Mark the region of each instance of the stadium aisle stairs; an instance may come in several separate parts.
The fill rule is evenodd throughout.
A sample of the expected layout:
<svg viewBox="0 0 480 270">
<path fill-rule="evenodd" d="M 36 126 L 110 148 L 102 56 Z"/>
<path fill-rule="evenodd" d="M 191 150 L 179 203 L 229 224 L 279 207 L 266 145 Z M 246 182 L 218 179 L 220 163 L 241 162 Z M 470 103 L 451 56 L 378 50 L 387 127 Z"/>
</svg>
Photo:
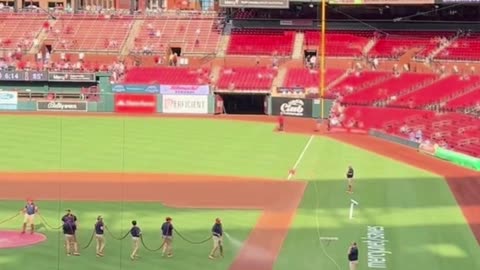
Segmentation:
<svg viewBox="0 0 480 270">
<path fill-rule="evenodd" d="M 129 55 L 130 51 L 134 48 L 135 44 L 135 40 L 139 35 L 141 30 L 144 23 L 144 20 L 134 20 L 134 21 L 131 28 L 126 40 L 121 50 L 121 55 L 125 56 Z"/>
<path fill-rule="evenodd" d="M 302 32 L 297 32 L 295 36 L 294 45 L 293 50 L 292 59 L 303 59 L 304 55 L 303 50 L 303 46 L 305 39 L 305 34 Z"/>
<path fill-rule="evenodd" d="M 217 57 L 225 57 L 228 46 L 230 42 L 230 35 L 225 35 L 225 34 L 221 36 L 219 44 L 218 49 Z"/>
<path fill-rule="evenodd" d="M 215 85 L 218 81 L 220 77 L 220 73 L 222 69 L 223 68 L 219 65 L 213 65 L 210 73 L 211 81 L 215 83 Z"/>
<path fill-rule="evenodd" d="M 272 83 L 272 86 L 275 88 L 283 86 L 286 78 L 287 72 L 288 71 L 286 67 L 282 66 L 284 67 L 280 67 L 278 70 L 277 76 L 275 77 Z"/>
<path fill-rule="evenodd" d="M 443 51 L 448 48 L 450 47 L 450 45 L 454 43 L 458 38 L 458 36 L 454 36 L 453 38 L 449 39 L 446 43 L 441 45 L 441 46 L 430 53 L 429 57 L 432 59 L 433 59 Z"/>
<path fill-rule="evenodd" d="M 44 31 L 43 27 L 42 29 L 38 34 L 36 38 L 38 39 L 39 43 L 39 44 L 43 44 L 45 40 L 46 40 L 48 36 L 48 32 Z M 35 46 L 32 46 L 28 53 L 36 55 L 39 51 L 40 47 L 39 45 L 36 49 Z M 51 19 L 47 21 L 49 22 L 48 23 L 52 26 L 58 21 L 56 20 Z"/>
<path fill-rule="evenodd" d="M 326 90 L 328 91 L 338 85 L 349 76 L 349 71 L 347 70 L 340 76 L 334 80 L 326 86 Z"/>
<path fill-rule="evenodd" d="M 393 103 L 401 97 L 430 86 L 446 78 L 446 75 L 445 77 L 441 77 L 435 80 L 429 81 L 427 82 L 429 83 L 422 83 L 414 87 L 403 90 L 402 91 L 398 93 L 397 98 L 396 100 L 392 99 L 385 100 L 379 101 L 374 104 L 376 106 L 381 106 L 379 105 L 387 106 L 391 103 Z"/>
<path fill-rule="evenodd" d="M 362 52 L 364 55 L 368 55 L 372 49 L 376 44 L 378 40 L 375 38 L 371 38 L 367 43 L 362 50 Z"/>
</svg>

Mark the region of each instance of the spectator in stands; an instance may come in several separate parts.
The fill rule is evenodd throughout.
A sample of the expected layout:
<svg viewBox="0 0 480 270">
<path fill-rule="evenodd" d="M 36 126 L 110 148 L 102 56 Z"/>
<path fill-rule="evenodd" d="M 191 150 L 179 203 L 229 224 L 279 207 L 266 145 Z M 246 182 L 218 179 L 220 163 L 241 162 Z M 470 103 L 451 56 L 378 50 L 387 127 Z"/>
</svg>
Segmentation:
<svg viewBox="0 0 480 270">
<path fill-rule="evenodd" d="M 409 134 L 409 140 L 413 142 L 415 141 L 415 134 L 412 130 Z"/>
<path fill-rule="evenodd" d="M 311 69 L 315 69 L 316 67 L 317 59 L 316 55 L 314 55 L 310 58 L 309 63 L 309 65 Z"/>
<path fill-rule="evenodd" d="M 278 56 L 274 55 L 276 56 L 273 56 L 272 61 L 272 68 L 277 69 L 279 66 L 279 61 Z"/>
<path fill-rule="evenodd" d="M 418 129 L 415 133 L 415 142 L 420 143 L 422 142 L 423 138 L 423 133 L 421 129 Z"/>
</svg>

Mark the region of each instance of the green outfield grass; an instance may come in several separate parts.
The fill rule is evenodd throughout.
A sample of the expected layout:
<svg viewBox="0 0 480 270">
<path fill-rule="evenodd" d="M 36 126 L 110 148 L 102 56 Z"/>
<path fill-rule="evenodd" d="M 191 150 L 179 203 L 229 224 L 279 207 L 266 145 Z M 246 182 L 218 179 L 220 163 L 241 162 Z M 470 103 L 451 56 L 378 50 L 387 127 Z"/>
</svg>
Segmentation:
<svg viewBox="0 0 480 270">
<path fill-rule="evenodd" d="M 273 125 L 262 125 L 246 122 L 235 122 L 207 120 L 136 118 L 39 117 L 0 117 L 0 149 L 9 149 L 8 153 L 0 155 L 0 170 L 43 171 L 56 171 L 60 169 L 67 171 L 118 171 L 155 172 L 170 172 L 190 174 L 236 175 L 279 178 L 284 179 L 308 139 L 299 135 L 272 136 Z"/>
<path fill-rule="evenodd" d="M 298 168 L 296 178 L 310 181 L 274 270 L 308 269 L 347 270 L 346 253 L 350 241 L 359 241 L 361 259 L 359 270 L 367 269 L 367 247 L 361 238 L 367 236 L 367 226 L 383 226 L 387 243 L 386 270 L 424 270 L 480 269 L 477 244 L 447 185 L 440 177 L 360 149 L 325 138 L 315 138 L 306 152 Z M 189 174 L 205 174 L 251 176 L 285 179 L 308 140 L 307 136 L 272 133 L 273 125 L 229 121 L 145 118 L 114 118 L 1 116 L 0 148 L 6 150 L 0 157 L 0 171 L 102 171 L 169 172 Z M 145 254 L 146 258 L 133 267 L 128 258 L 129 242 L 112 246 L 112 257 L 100 262 L 92 257 L 69 258 L 57 257 L 58 243 L 50 240 L 42 246 L 19 250 L 0 250 L 0 270 L 5 265 L 14 269 L 29 266 L 51 263 L 58 263 L 74 267 L 87 266 L 91 269 L 136 269 L 145 270 L 155 268 L 176 270 L 197 269 L 227 269 L 236 251 L 231 249 L 228 259 L 221 263 L 212 263 L 204 258 L 211 244 L 197 248 L 177 241 L 177 250 L 182 259 L 165 262 L 153 255 Z M 138 218 L 147 234 L 156 235 L 165 212 L 172 211 L 176 224 L 197 239 L 202 238 L 211 225 L 211 217 L 218 215 L 218 211 L 169 209 L 154 204 L 124 204 L 125 214 L 119 217 L 118 204 L 102 204 L 106 218 L 113 221 L 119 234 L 133 216 L 146 216 L 146 222 Z M 258 212 L 221 211 L 222 217 L 240 240 L 244 240 L 258 217 Z M 93 221 L 98 211 L 94 203 L 75 203 L 71 207 L 81 214 L 83 220 Z M 355 167 L 357 175 L 355 195 L 351 196 L 345 193 L 345 169 L 350 164 Z M 59 209 L 65 210 L 66 204 L 47 203 L 48 215 L 54 221 Z M 0 207 L 0 215 L 7 215 L 12 207 L 16 209 L 23 203 L 4 202 Z M 348 220 L 350 197 L 361 203 L 355 210 L 355 219 Z M 340 237 L 338 241 L 322 247 L 318 236 Z M 58 234 L 47 232 L 48 237 L 55 240 Z M 35 258 L 27 262 L 23 260 L 24 256 Z M 152 238 L 152 246 L 158 243 L 158 239 Z M 80 261 L 79 266 L 73 266 L 75 260 Z M 151 215 L 160 210 L 159 217 Z M 88 268 L 60 268 L 79 270 Z M 82 243 L 88 235 L 83 234 Z"/>
<path fill-rule="evenodd" d="M 478 245 L 448 187 L 442 178 L 386 158 L 327 139 L 323 138 L 314 140 L 299 167 L 298 177 L 310 180 L 302 202 L 297 212 L 297 216 L 285 243 L 275 269 L 337 269 L 336 263 L 343 269 L 349 268 L 346 256 L 349 245 L 353 240 L 359 244 L 361 262 L 360 269 L 368 269 L 368 247 L 362 238 L 367 237 L 368 226 L 383 226 L 386 241 L 385 250 L 392 253 L 385 256 L 387 269 L 399 270 L 408 269 L 480 269 L 480 260 L 477 255 Z M 346 193 L 345 167 L 349 164 L 353 165 L 357 171 L 355 192 L 352 196 Z M 354 218 L 349 220 L 350 198 L 360 203 L 354 210 Z M 319 241 L 319 237 L 339 237 L 337 242 Z"/>
<path fill-rule="evenodd" d="M 99 213 L 104 216 L 105 222 L 118 239 L 129 230 L 131 220 L 136 219 L 143 232 L 147 248 L 156 249 L 161 245 L 160 232 L 160 227 L 167 215 L 173 217 L 175 227 L 183 236 L 193 241 L 200 241 L 209 237 L 214 220 L 218 216 L 225 220 L 224 228 L 239 241 L 244 241 L 250 232 L 259 216 L 259 211 L 200 210 L 176 209 L 168 208 L 156 203 L 132 203 L 78 202 L 39 202 L 42 214 L 50 226 L 56 226 L 61 224 L 60 220 L 66 208 L 71 208 L 79 219 L 79 242 L 82 247 L 86 246 L 91 236 L 92 228 Z M 226 245 L 225 250 L 225 256 L 222 260 L 212 261 L 207 258 L 212 246 L 212 241 L 197 245 L 188 244 L 177 236 L 174 244 L 174 250 L 176 258 L 169 259 L 161 258 L 160 252 L 152 253 L 141 247 L 140 252 L 141 259 L 134 262 L 130 261 L 131 245 L 130 237 L 122 241 L 113 239 L 107 234 L 106 256 L 102 258 L 95 258 L 95 246 L 94 242 L 88 249 L 81 250 L 82 256 L 78 257 L 68 257 L 64 254 L 63 243 L 63 236 L 60 231 L 55 231 L 40 224 L 38 231 L 44 233 L 49 239 L 45 242 L 36 246 L 18 249 L 0 249 L 0 269 L 34 269 L 38 270 L 61 269 L 81 270 L 88 269 L 157 269 L 161 268 L 176 269 L 227 269 L 237 252 L 239 248 Z M 25 202 L 0 201 L 0 217 L 6 217 L 12 215 L 14 209 L 20 209 Z M 22 217 L 18 218 L 0 226 L 0 229 L 21 229 Z M 42 221 L 37 217 L 37 224 Z"/>
</svg>

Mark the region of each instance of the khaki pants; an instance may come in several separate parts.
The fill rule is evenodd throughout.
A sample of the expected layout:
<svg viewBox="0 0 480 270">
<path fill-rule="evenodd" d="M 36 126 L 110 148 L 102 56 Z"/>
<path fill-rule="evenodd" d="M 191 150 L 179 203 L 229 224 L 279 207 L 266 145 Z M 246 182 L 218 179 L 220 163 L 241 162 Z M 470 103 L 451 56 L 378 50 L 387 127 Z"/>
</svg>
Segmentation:
<svg viewBox="0 0 480 270">
<path fill-rule="evenodd" d="M 163 254 L 167 253 L 167 255 L 171 255 L 172 254 L 173 246 L 173 240 L 172 236 L 163 236 L 164 242 L 163 250 L 162 252 Z"/>
<path fill-rule="evenodd" d="M 78 253 L 78 244 L 77 244 L 75 235 L 65 234 L 65 243 L 66 253 L 68 254 L 72 254 L 72 246 L 73 248 L 73 252 L 74 254 Z"/>
<path fill-rule="evenodd" d="M 105 240 L 104 235 L 102 235 L 96 234 L 95 239 L 96 237 L 96 253 L 99 254 L 103 254 L 103 253 L 105 246 Z"/>
<path fill-rule="evenodd" d="M 222 237 L 216 236 L 212 236 L 213 243 L 213 247 L 211 251 L 210 256 L 211 256 L 215 257 L 218 250 L 220 250 L 220 246 L 221 246 L 223 241 Z"/>
<path fill-rule="evenodd" d="M 34 222 L 35 214 L 29 215 L 30 214 L 25 214 L 24 217 L 24 224 L 30 225 L 34 224 Z"/>
<path fill-rule="evenodd" d="M 139 250 L 140 238 L 138 237 L 132 237 L 132 251 L 131 258 L 133 258 L 137 256 L 138 248 Z"/>
<path fill-rule="evenodd" d="M 355 270 L 357 269 L 358 261 L 350 261 L 349 265 L 350 269 L 351 270 Z"/>
</svg>

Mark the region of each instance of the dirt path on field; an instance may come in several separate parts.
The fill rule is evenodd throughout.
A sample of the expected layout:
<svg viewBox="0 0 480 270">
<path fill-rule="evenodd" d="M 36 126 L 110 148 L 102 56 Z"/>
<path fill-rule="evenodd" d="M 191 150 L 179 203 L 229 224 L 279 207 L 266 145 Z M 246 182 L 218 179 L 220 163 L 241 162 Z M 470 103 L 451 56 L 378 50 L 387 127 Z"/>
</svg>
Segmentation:
<svg viewBox="0 0 480 270">
<path fill-rule="evenodd" d="M 188 208 L 233 209 L 256 209 L 263 210 L 262 214 L 254 228 L 232 264 L 229 270 L 261 270 L 272 269 L 280 250 L 303 194 L 306 184 L 302 182 L 289 182 L 277 180 L 197 175 L 151 174 L 93 173 L 40 173 L 0 173 L 0 199 L 11 200 L 23 200 L 27 198 L 38 200 L 112 201 L 159 202 L 171 207 Z M 252 253 L 260 250 L 265 252 L 260 256 L 252 257 Z M 223 222 L 228 223 L 228 219 Z"/>
</svg>

